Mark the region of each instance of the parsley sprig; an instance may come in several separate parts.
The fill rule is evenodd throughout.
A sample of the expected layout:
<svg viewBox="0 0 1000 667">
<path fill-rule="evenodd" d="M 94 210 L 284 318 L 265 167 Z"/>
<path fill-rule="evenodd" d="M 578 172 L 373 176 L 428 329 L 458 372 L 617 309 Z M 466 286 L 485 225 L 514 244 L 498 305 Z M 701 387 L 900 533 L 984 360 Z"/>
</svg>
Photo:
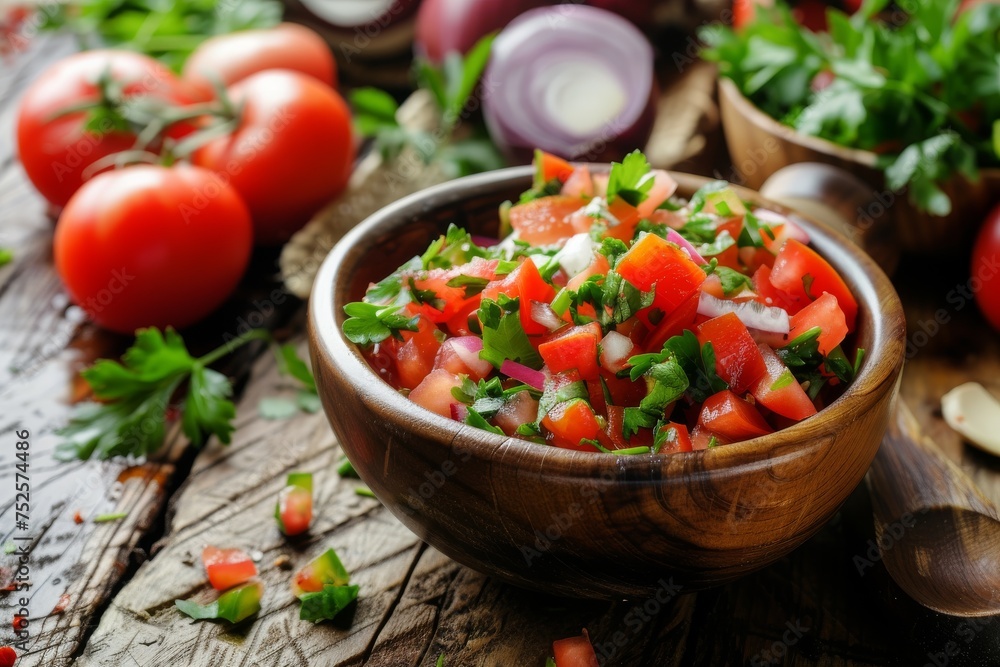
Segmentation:
<svg viewBox="0 0 1000 667">
<path fill-rule="evenodd" d="M 175 405 L 175 399 L 186 384 L 186 391 L 176 406 L 180 414 L 183 433 L 198 447 L 214 434 L 224 444 L 229 444 L 234 428 L 235 406 L 231 399 L 233 391 L 229 377 L 208 367 L 237 348 L 256 340 L 271 340 L 271 334 L 265 329 L 251 330 L 201 357 L 192 357 L 180 335 L 172 329 L 147 328 L 137 331 L 135 342 L 123 355 L 121 362 L 101 359 L 80 374 L 90 386 L 96 401 L 87 401 L 76 405 L 67 426 L 58 432 L 66 439 L 56 449 L 56 457 L 61 460 L 98 458 L 107 459 L 116 456 L 146 456 L 156 451 L 165 439 L 168 409 Z M 288 346 L 277 349 L 281 366 L 308 388 L 315 387 L 311 373 Z M 298 363 L 290 362 L 290 356 L 295 356 Z"/>
<path fill-rule="evenodd" d="M 910 200 L 919 208 L 941 216 L 949 214 L 952 202 L 939 185 L 958 172 L 974 180 L 978 169 L 1000 165 L 1000 101 L 1000 6 L 986 2 L 957 14 L 958 0 L 914 0 L 906 4 L 906 22 L 877 20 L 889 0 L 868 0 L 853 17 L 836 10 L 828 10 L 829 35 L 817 35 L 800 26 L 784 3 L 756 12 L 756 19 L 737 31 L 715 25 L 699 33 L 709 47 L 702 55 L 719 63 L 721 73 L 730 78 L 761 110 L 802 133 L 820 137 L 842 145 L 879 152 L 888 187 L 897 192 L 907 187 Z M 812 85 L 820 74 L 833 81 L 825 88 Z"/>
<path fill-rule="evenodd" d="M 802 333 L 776 352 L 791 372 L 795 380 L 802 384 L 811 399 L 815 399 L 823 387 L 834 377 L 845 384 L 851 384 L 859 371 L 866 352 L 862 347 L 856 350 L 854 363 L 849 361 L 841 346 L 836 346 L 826 357 L 819 352 L 819 337 L 823 331 L 819 326 Z"/>
</svg>

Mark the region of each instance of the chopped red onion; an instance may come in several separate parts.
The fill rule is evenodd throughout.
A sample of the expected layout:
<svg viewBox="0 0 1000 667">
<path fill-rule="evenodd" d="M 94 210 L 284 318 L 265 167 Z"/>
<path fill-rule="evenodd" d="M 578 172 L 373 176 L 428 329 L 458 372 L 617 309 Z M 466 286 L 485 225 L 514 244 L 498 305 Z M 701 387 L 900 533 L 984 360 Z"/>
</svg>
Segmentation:
<svg viewBox="0 0 1000 667">
<path fill-rule="evenodd" d="M 467 406 L 461 403 L 451 403 L 449 407 L 450 407 L 451 418 L 458 421 L 465 422 L 468 412 Z"/>
<path fill-rule="evenodd" d="M 500 369 L 501 373 L 513 379 L 521 382 L 540 391 L 544 388 L 545 377 L 543 373 L 532 369 L 520 363 L 505 359 Z"/>
<path fill-rule="evenodd" d="M 487 248 L 495 246 L 500 243 L 499 239 L 491 237 L 476 235 L 471 235 L 471 239 L 474 244 L 480 247 Z"/>
<path fill-rule="evenodd" d="M 606 369 L 612 372 L 617 372 L 625 368 L 626 363 L 632 352 L 634 345 L 631 339 L 615 331 L 611 331 L 601 340 L 601 365 Z"/>
<path fill-rule="evenodd" d="M 718 298 L 706 292 L 701 292 L 697 312 L 701 315 L 713 318 L 732 312 L 749 328 L 771 333 L 786 334 L 790 331 L 790 322 L 788 313 L 782 308 L 766 306 L 755 300 L 751 300 L 739 302 Z"/>
<path fill-rule="evenodd" d="M 654 117 L 655 89 L 652 46 L 636 27 L 618 15 L 593 7 L 570 4 L 531 10 L 514 19 L 494 41 L 491 60 L 483 79 L 484 115 L 493 141 L 516 161 L 524 161 L 535 147 L 569 159 L 619 159 L 628 152 L 646 145 Z"/>
<path fill-rule="evenodd" d="M 691 243 L 672 228 L 668 228 L 667 233 L 666 240 L 676 244 L 686 251 L 693 261 L 700 266 L 704 265 L 708 263 L 700 254 Z"/>
<path fill-rule="evenodd" d="M 467 367 L 478 375 L 484 377 L 488 375 L 492 365 L 487 361 L 480 358 L 479 353 L 483 348 L 483 342 L 478 336 L 463 336 L 449 339 L 455 352 Z"/>
<path fill-rule="evenodd" d="M 554 311 L 550 304 L 533 300 L 530 303 L 530 313 L 531 319 L 538 324 L 545 327 L 551 332 L 566 324 Z"/>
</svg>

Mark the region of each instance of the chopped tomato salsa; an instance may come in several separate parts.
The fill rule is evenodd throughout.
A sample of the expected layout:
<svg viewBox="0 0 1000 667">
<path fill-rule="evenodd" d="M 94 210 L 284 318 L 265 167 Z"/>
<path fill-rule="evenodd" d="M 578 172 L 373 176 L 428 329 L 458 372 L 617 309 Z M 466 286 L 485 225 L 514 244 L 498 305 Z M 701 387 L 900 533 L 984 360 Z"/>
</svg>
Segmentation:
<svg viewBox="0 0 1000 667">
<path fill-rule="evenodd" d="M 477 244 L 468 232 L 452 226 L 424 252 L 381 281 L 370 285 L 363 300 L 345 306 L 344 336 L 359 345 L 383 377 L 414 402 L 436 414 L 500 434 L 567 449 L 621 454 L 678 453 L 705 450 L 766 435 L 813 415 L 853 381 L 865 356 L 860 348 L 847 355 L 858 320 L 858 302 L 832 264 L 808 246 L 808 235 L 793 219 L 742 200 L 737 191 L 722 181 L 710 182 L 685 200 L 675 196 L 677 185 L 667 172 L 651 169 L 641 153 L 633 152 L 604 175 L 537 151 L 534 183 L 518 202 L 501 206 L 501 217 L 514 232 L 490 248 Z"/>
</svg>

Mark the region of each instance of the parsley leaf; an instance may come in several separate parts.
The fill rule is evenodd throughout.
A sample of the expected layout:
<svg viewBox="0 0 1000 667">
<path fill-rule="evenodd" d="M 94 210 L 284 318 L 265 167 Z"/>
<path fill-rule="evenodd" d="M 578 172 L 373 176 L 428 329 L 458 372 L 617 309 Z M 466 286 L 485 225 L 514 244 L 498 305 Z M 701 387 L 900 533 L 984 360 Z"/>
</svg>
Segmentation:
<svg viewBox="0 0 1000 667">
<path fill-rule="evenodd" d="M 607 201 L 611 202 L 616 195 L 631 205 L 636 206 L 646 199 L 655 181 L 646 158 L 641 151 L 636 150 L 624 157 L 621 163 L 612 162 L 607 189 Z"/>
<path fill-rule="evenodd" d="M 536 370 L 542 367 L 542 359 L 529 341 L 520 320 L 518 299 L 507 299 L 501 294 L 502 307 L 497 301 L 483 298 L 478 313 L 483 329 L 483 348 L 479 357 L 490 362 L 498 370 L 505 360 L 515 361 Z"/>
<path fill-rule="evenodd" d="M 323 585 L 322 591 L 306 593 L 299 597 L 301 603 L 299 619 L 316 623 L 326 620 L 332 620 L 358 598 L 359 585 Z"/>
<path fill-rule="evenodd" d="M 392 336 L 402 339 L 399 332 L 403 330 L 414 331 L 418 330 L 419 317 L 400 314 L 400 306 L 384 306 L 363 302 L 354 302 L 344 306 L 344 311 L 349 317 L 344 321 L 342 328 L 344 335 L 352 342 L 358 345 L 368 345 L 380 342 Z"/>
</svg>

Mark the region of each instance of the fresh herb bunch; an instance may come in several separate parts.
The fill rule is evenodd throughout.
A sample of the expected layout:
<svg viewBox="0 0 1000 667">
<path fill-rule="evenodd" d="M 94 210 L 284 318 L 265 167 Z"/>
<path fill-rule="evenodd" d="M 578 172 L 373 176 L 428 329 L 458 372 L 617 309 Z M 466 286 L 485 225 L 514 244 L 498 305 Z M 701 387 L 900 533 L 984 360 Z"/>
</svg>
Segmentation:
<svg viewBox="0 0 1000 667">
<path fill-rule="evenodd" d="M 360 136 L 372 139 L 374 147 L 387 160 L 395 158 L 406 147 L 412 148 L 426 164 L 439 164 L 449 178 L 502 168 L 505 164 L 480 122 L 460 123 L 463 113 L 488 61 L 494 35 L 488 35 L 475 44 L 464 57 L 455 52 L 449 53 L 441 67 L 437 68 L 426 61 L 418 60 L 414 66 L 417 84 L 430 92 L 441 115 L 438 133 L 415 130 L 401 126 L 396 119 L 398 104 L 390 94 L 377 88 L 366 87 L 353 90 L 349 96 L 355 115 L 355 127 Z"/>
<path fill-rule="evenodd" d="M 237 2 L 221 2 L 217 0 L 81 0 L 62 4 L 54 4 L 44 10 L 45 22 L 42 28 L 52 30 L 68 30 L 76 34 L 85 49 L 107 46 L 120 47 L 145 53 L 178 70 L 191 52 L 208 37 L 253 28 L 271 28 L 282 20 L 283 6 L 278 0 L 241 0 Z"/>
<path fill-rule="evenodd" d="M 86 401 L 76 406 L 67 426 L 58 433 L 66 439 L 57 449 L 57 458 L 63 460 L 99 458 L 106 459 L 116 456 L 145 456 L 157 450 L 165 440 L 168 412 L 175 409 L 179 414 L 184 434 L 196 445 L 201 445 L 213 434 L 224 444 L 229 444 L 234 427 L 235 406 L 231 399 L 233 390 L 230 378 L 208 366 L 253 340 L 271 340 L 271 334 L 265 329 L 254 329 L 201 357 L 192 357 L 180 335 L 169 327 L 164 333 L 155 327 L 137 331 L 135 343 L 124 354 L 121 362 L 103 359 L 83 371 L 81 375 L 90 386 L 97 401 Z M 275 347 L 280 370 L 302 383 L 304 393 L 316 393 L 312 375 L 290 345 Z M 313 411 L 310 406 L 302 405 L 302 410 Z"/>
<path fill-rule="evenodd" d="M 1000 5 L 985 2 L 956 16 L 959 0 L 910 0 L 905 22 L 899 25 L 879 19 L 890 0 L 867 0 L 853 17 L 834 9 L 828 9 L 829 34 L 815 34 L 798 24 L 783 3 L 769 9 L 758 7 L 754 20 L 738 30 L 715 26 L 702 29 L 700 36 L 708 46 L 702 56 L 719 64 L 721 73 L 733 80 L 743 94 L 767 114 L 805 134 L 820 137 L 845 146 L 879 152 L 879 166 L 885 171 L 887 187 L 897 191 L 907 187 L 911 203 L 939 217 L 951 212 L 951 201 L 938 185 L 958 173 L 975 180 L 979 168 L 1000 166 L 1000 49 Z"/>
</svg>

